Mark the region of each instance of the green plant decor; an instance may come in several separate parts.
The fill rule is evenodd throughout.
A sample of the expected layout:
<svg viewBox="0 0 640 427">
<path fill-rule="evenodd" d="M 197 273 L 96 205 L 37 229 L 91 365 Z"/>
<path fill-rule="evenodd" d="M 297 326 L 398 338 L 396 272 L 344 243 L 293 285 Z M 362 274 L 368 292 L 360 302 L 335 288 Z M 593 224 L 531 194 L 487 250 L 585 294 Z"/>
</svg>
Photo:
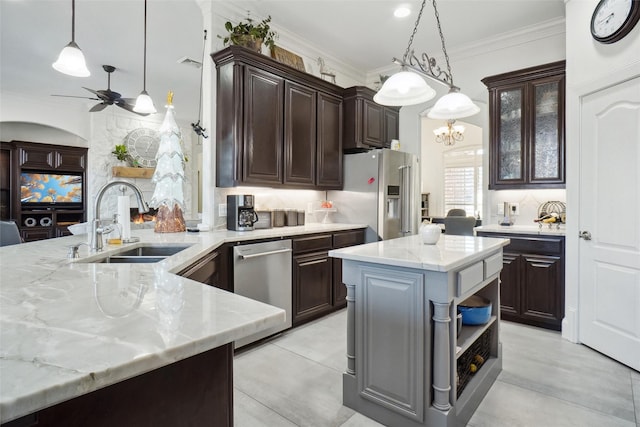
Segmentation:
<svg viewBox="0 0 640 427">
<path fill-rule="evenodd" d="M 130 155 L 128 152 L 126 145 L 122 144 L 117 144 L 112 152 L 112 154 L 120 161 L 125 161 L 129 162 L 130 160 Z"/>
<path fill-rule="evenodd" d="M 259 52 L 261 43 L 254 43 L 259 40 L 270 48 L 274 48 L 277 34 L 270 29 L 271 16 L 269 16 L 258 23 L 250 18 L 240 22 L 234 26 L 229 20 L 225 24 L 225 28 L 228 32 L 227 36 L 217 36 L 223 40 L 224 45 L 230 44 L 239 45 L 250 47 L 255 47 Z M 252 43 L 246 39 L 253 39 Z"/>
</svg>

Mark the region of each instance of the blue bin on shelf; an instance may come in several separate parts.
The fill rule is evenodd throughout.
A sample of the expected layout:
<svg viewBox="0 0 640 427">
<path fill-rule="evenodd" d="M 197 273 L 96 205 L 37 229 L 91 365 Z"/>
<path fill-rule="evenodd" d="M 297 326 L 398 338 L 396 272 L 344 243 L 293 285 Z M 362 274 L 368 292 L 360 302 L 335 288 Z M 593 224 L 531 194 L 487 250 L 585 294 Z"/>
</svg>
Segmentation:
<svg viewBox="0 0 640 427">
<path fill-rule="evenodd" d="M 473 295 L 458 305 L 458 309 L 462 315 L 462 325 L 481 325 L 485 324 L 490 320 L 492 311 L 492 303 L 487 299 L 477 295 Z"/>
</svg>

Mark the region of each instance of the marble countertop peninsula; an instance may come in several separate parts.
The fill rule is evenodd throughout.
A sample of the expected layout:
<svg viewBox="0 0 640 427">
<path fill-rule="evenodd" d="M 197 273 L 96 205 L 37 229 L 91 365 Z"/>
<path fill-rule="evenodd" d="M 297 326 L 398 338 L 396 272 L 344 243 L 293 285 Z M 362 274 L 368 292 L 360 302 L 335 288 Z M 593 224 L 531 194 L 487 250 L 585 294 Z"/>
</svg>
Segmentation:
<svg viewBox="0 0 640 427">
<path fill-rule="evenodd" d="M 303 226 L 239 232 L 225 230 L 193 233 L 155 233 L 151 230 L 133 230 L 132 235 L 140 238 L 141 242 L 124 245 L 107 245 L 99 255 L 91 254 L 86 245 L 80 247 L 80 259 L 67 260 L 68 247 L 86 241 L 86 235 L 64 237 L 0 248 L 0 422 L 5 422 L 220 346 L 284 322 L 284 310 L 181 277 L 175 274 L 224 243 L 362 228 L 361 224 L 308 224 Z M 145 244 L 192 246 L 156 264 L 100 264 L 87 261 Z"/>
<path fill-rule="evenodd" d="M 433 245 L 424 244 L 420 236 L 416 235 L 329 251 L 329 256 L 350 260 L 367 262 L 411 268 L 444 272 L 449 271 L 477 259 L 483 259 L 489 254 L 509 244 L 509 239 L 466 236 L 459 236 L 455 235 L 449 236 L 444 233 L 440 238 L 437 244 Z"/>
<path fill-rule="evenodd" d="M 566 226 L 562 223 L 559 228 L 556 224 L 552 224 L 550 228 L 548 224 L 543 224 L 542 227 L 535 225 L 520 225 L 516 224 L 509 226 L 503 226 L 496 224 L 478 226 L 473 229 L 479 231 L 495 233 L 524 234 L 541 235 L 546 235 L 565 236 L 566 232 Z"/>
</svg>

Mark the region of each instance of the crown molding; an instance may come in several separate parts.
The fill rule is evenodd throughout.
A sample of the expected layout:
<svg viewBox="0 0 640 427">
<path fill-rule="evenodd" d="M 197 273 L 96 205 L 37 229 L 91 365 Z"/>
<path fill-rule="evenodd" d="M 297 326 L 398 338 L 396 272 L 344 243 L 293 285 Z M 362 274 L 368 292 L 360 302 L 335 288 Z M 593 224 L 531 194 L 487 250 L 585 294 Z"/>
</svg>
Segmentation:
<svg viewBox="0 0 640 427">
<path fill-rule="evenodd" d="M 503 33 L 471 43 L 455 47 L 448 51 L 451 61 L 455 60 L 457 61 L 464 60 L 509 48 L 565 34 L 565 18 L 556 18 L 541 23 L 521 28 L 517 30 Z M 367 73 L 367 81 L 374 82 L 380 74 L 393 74 L 399 70 L 399 65 L 391 63 L 389 65 L 372 70 Z M 434 55 L 437 61 L 443 61 L 443 55 Z"/>
<path fill-rule="evenodd" d="M 495 36 L 455 48 L 450 51 L 450 56 L 454 57 L 458 60 L 466 59 L 496 51 L 561 35 L 566 33 L 565 18 L 556 18 L 516 30 L 499 34 Z"/>
</svg>

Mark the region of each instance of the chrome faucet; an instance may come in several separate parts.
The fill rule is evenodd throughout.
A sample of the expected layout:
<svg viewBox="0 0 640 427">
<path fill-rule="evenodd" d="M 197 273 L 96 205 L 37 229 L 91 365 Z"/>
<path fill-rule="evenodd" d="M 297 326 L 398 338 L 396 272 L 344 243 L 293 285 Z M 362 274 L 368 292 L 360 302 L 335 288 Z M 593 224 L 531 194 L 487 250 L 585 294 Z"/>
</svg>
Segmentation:
<svg viewBox="0 0 640 427">
<path fill-rule="evenodd" d="M 94 208 L 94 220 L 92 221 L 91 234 L 91 251 L 101 251 L 103 248 L 103 242 L 102 235 L 110 231 L 109 227 L 103 227 L 100 218 L 100 207 L 102 198 L 106 190 L 116 185 L 127 186 L 131 188 L 134 192 L 137 200 L 139 213 L 145 213 L 149 211 L 148 205 L 144 200 L 141 190 L 136 186 L 129 182 L 121 180 L 117 180 L 108 183 L 99 189 L 96 198 Z"/>
</svg>

